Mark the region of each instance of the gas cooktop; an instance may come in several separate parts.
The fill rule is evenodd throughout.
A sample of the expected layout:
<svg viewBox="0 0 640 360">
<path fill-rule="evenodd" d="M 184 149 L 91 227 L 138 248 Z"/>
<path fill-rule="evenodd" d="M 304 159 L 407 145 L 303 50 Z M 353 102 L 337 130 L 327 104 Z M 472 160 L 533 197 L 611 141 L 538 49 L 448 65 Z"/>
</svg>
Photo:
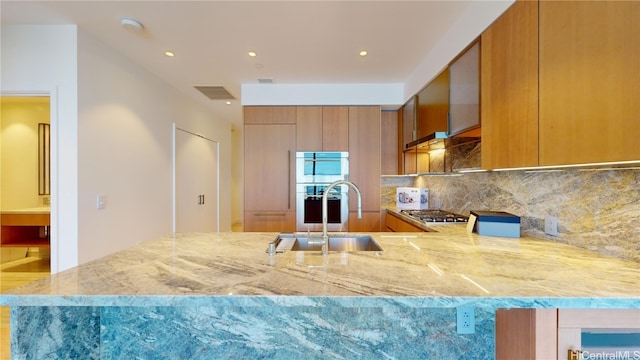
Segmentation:
<svg viewBox="0 0 640 360">
<path fill-rule="evenodd" d="M 451 212 L 437 209 L 432 209 L 430 210 L 401 210 L 401 214 L 402 213 L 409 216 L 417 220 L 427 222 L 468 222 L 468 217 Z"/>
</svg>

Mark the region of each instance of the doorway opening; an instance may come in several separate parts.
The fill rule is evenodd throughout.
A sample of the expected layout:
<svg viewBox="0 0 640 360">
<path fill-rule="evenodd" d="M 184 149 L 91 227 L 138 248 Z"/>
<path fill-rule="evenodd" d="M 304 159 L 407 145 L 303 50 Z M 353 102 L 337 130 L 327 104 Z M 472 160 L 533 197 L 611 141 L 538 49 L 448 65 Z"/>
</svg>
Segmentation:
<svg viewBox="0 0 640 360">
<path fill-rule="evenodd" d="M 0 97 L 0 223 L 0 269 L 4 272 L 29 272 L 33 270 L 40 272 L 50 272 L 51 257 L 50 244 L 50 201 L 51 197 L 50 186 L 50 143 L 51 101 L 49 95 L 4 95 Z"/>
</svg>

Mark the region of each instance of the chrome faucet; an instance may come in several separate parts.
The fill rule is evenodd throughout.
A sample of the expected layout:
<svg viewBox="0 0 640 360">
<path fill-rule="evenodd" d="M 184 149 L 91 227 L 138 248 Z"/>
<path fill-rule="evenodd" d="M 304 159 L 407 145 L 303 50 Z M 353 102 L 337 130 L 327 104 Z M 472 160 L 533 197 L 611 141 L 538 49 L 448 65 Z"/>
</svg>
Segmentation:
<svg viewBox="0 0 640 360">
<path fill-rule="evenodd" d="M 330 184 L 325 190 L 322 197 L 322 222 L 323 226 L 322 237 L 320 244 L 322 244 L 322 249 L 323 255 L 328 255 L 329 237 L 327 232 L 328 214 L 328 194 L 332 188 L 338 185 L 348 185 L 352 187 L 356 193 L 358 197 L 358 203 L 357 207 L 358 215 L 358 219 L 362 219 L 361 193 L 357 186 L 353 183 L 349 181 L 345 180 L 339 180 Z"/>
</svg>

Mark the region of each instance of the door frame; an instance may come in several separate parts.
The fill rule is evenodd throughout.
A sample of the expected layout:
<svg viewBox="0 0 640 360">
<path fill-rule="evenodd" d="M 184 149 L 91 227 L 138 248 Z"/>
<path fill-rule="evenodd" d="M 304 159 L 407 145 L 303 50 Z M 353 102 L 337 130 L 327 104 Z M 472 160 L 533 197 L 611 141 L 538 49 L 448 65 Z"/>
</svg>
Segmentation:
<svg viewBox="0 0 640 360">
<path fill-rule="evenodd" d="M 197 133 L 180 127 L 174 122 L 172 125 L 172 231 L 175 235 L 177 228 L 177 147 L 177 131 L 181 131 L 201 138 L 215 144 L 216 152 L 215 156 L 216 158 L 216 186 L 215 193 L 216 220 L 215 218 L 217 232 L 220 232 L 220 143 Z"/>
<path fill-rule="evenodd" d="M 58 213 L 60 205 L 59 199 L 58 144 L 58 109 L 57 88 L 40 90 L 4 90 L 0 91 L 0 97 L 49 97 L 50 127 L 50 196 L 50 225 L 49 229 L 50 249 L 50 270 L 51 274 L 57 273 L 59 268 L 59 257 L 61 245 L 59 242 L 59 222 Z M 77 252 L 76 248 L 73 252 Z"/>
</svg>

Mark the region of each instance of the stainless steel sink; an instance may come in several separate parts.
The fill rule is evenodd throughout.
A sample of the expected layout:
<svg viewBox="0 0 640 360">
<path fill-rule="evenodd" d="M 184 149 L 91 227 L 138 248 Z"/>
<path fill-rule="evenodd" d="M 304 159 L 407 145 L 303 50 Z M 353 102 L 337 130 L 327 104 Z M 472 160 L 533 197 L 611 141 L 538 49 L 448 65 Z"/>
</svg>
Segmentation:
<svg viewBox="0 0 640 360">
<path fill-rule="evenodd" d="M 383 251 L 379 244 L 369 235 L 363 234 L 344 234 L 339 233 L 335 234 L 329 234 L 328 251 L 346 252 L 365 251 Z M 299 232 L 297 233 L 280 233 L 274 241 L 276 253 L 287 251 L 322 251 L 322 245 L 317 243 L 321 240 L 321 234 Z"/>
</svg>

